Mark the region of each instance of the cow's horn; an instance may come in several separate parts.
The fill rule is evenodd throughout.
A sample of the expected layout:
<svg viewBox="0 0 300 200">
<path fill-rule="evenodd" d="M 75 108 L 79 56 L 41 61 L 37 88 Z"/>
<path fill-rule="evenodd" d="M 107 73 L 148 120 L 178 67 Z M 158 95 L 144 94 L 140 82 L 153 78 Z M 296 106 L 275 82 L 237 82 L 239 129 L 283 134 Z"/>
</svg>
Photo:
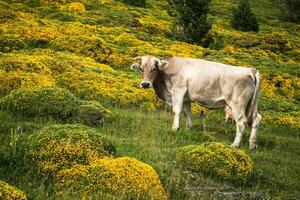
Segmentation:
<svg viewBox="0 0 300 200">
<path fill-rule="evenodd" d="M 142 57 L 140 56 L 138 56 L 133 59 L 135 60 L 142 60 Z"/>
</svg>

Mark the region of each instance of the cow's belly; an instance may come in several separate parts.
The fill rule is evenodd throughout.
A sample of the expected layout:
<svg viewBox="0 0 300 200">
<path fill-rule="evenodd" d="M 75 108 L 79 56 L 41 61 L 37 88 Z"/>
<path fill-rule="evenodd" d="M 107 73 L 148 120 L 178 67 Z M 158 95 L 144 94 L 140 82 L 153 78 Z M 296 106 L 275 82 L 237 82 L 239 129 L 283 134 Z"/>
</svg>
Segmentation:
<svg viewBox="0 0 300 200">
<path fill-rule="evenodd" d="M 210 97 L 209 98 L 204 94 L 189 94 L 189 98 L 191 101 L 196 103 L 202 106 L 209 108 L 218 108 L 226 106 L 226 103 L 224 97 L 220 96 L 216 96 Z"/>
</svg>

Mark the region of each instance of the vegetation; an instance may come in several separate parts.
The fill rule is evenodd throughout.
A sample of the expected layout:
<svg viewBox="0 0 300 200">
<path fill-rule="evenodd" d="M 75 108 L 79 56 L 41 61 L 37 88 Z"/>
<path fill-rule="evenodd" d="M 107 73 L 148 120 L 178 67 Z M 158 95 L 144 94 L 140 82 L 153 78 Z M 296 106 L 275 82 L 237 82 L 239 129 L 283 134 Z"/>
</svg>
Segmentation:
<svg viewBox="0 0 300 200">
<path fill-rule="evenodd" d="M 56 194 L 59 198 L 68 199 L 94 199 L 101 198 L 114 199 L 118 197 L 122 199 L 150 199 L 165 200 L 167 199 L 167 195 L 156 173 L 152 167 L 133 158 L 126 157 L 116 158 L 117 159 L 109 158 L 95 160 L 90 166 L 76 165 L 73 168 L 60 171 L 57 176 L 58 181 L 55 186 Z"/>
<path fill-rule="evenodd" d="M 147 0 L 146 7 L 132 6 L 120 0 L 93 1 L 89 0 L 68 1 L 62 0 L 4 0 L 0 1 L 0 179 L 21 189 L 29 199 L 74 199 L 83 197 L 109 199 L 135 198 L 204 199 L 288 199 L 299 198 L 300 163 L 298 158 L 300 153 L 299 131 L 300 127 L 300 39 L 299 24 L 286 22 L 282 12 L 283 5 L 270 0 L 251 0 L 251 7 L 259 22 L 259 32 L 242 32 L 231 27 L 232 9 L 238 7 L 237 0 L 212 0 L 206 15 L 212 26 L 199 43 L 204 46 L 184 42 L 172 36 L 172 25 L 174 18 L 167 13 L 170 8 L 168 0 Z M 209 110 L 193 104 L 193 115 L 195 127 L 185 131 L 183 118 L 179 132 L 171 133 L 172 114 L 170 108 L 156 98 L 153 91 L 140 88 L 140 75 L 129 70 L 133 57 L 146 54 L 158 57 L 179 56 L 205 59 L 232 65 L 258 68 L 261 74 L 261 97 L 259 107 L 263 117 L 257 140 L 259 147 L 256 151 L 249 151 L 247 141 L 249 130 L 245 130 L 241 150 L 234 151 L 226 147 L 234 140 L 235 128 L 234 124 L 224 124 L 224 110 Z M 213 153 L 210 144 L 220 147 L 216 162 L 210 160 L 209 171 L 204 172 L 193 166 L 194 161 L 202 161 L 201 156 L 189 160 L 190 166 L 181 163 L 189 156 L 176 160 L 185 148 L 193 148 L 188 153 L 202 151 Z M 228 156 L 235 162 L 236 157 L 230 154 L 239 151 L 244 158 L 251 158 L 253 167 L 233 180 L 216 173 L 219 168 L 212 164 L 218 163 L 233 174 L 248 162 L 237 161 L 236 165 L 229 165 L 224 158 Z M 92 183 L 106 183 L 110 181 L 112 187 L 101 187 Z M 119 189 L 119 185 L 126 186 L 126 190 Z"/>
<path fill-rule="evenodd" d="M 246 153 L 241 150 L 233 149 L 228 147 L 221 143 L 217 143 L 204 143 L 200 146 L 191 145 L 180 149 L 177 159 L 182 163 L 182 165 L 194 171 L 200 172 L 229 181 L 243 183 L 247 182 L 253 173 L 253 162 Z"/>
<path fill-rule="evenodd" d="M 171 9 L 170 13 L 174 15 L 175 19 L 174 25 L 175 33 L 181 35 L 184 39 L 194 41 L 192 42 L 199 43 L 202 38 L 206 35 L 211 27 L 211 24 L 207 20 L 207 14 L 209 10 L 209 6 L 212 0 L 192 0 L 188 1 L 174 0 L 170 0 Z"/>
<path fill-rule="evenodd" d="M 284 0 L 285 8 L 286 9 L 284 9 L 287 20 L 292 22 L 299 23 L 300 23 L 300 1 L 298 0 Z"/>
<path fill-rule="evenodd" d="M 240 2 L 238 8 L 233 9 L 233 18 L 231 21 L 232 27 L 238 30 L 245 31 L 253 31 L 258 32 L 259 30 L 259 25 L 256 17 L 251 10 L 249 0 L 240 0 Z"/>
<path fill-rule="evenodd" d="M 113 156 L 115 149 L 113 145 L 100 133 L 95 129 L 81 125 L 50 125 L 52 126 L 47 126 L 29 138 L 29 146 L 27 151 L 29 164 L 35 163 L 42 172 L 47 173 L 56 172 L 62 169 L 70 167 L 75 164 L 90 164 L 95 158 Z"/>
<path fill-rule="evenodd" d="M 5 182 L 1 181 L 0 182 L 0 197 L 1 199 L 10 200 L 25 200 L 27 199 L 25 193 L 18 189 L 12 186 Z"/>
<path fill-rule="evenodd" d="M 122 1 L 130 5 L 141 7 L 145 7 L 146 5 L 146 0 L 124 0 Z"/>
</svg>

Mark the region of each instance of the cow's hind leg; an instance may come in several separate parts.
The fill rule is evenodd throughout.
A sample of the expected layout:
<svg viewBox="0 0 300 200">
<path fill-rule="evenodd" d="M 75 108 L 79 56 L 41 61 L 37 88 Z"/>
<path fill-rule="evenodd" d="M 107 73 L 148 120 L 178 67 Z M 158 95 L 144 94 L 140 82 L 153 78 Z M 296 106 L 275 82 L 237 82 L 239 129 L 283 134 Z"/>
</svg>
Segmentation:
<svg viewBox="0 0 300 200">
<path fill-rule="evenodd" d="M 173 131 L 177 131 L 179 128 L 179 119 L 181 110 L 183 106 L 184 97 L 186 93 L 187 89 L 180 89 L 182 90 L 177 89 L 176 91 L 172 91 L 172 96 L 173 108 L 174 118 L 172 128 Z"/>
<path fill-rule="evenodd" d="M 183 109 L 184 115 L 186 119 L 186 128 L 188 129 L 192 128 L 192 124 L 191 109 L 191 103 L 189 100 L 188 102 L 184 102 L 183 105 Z"/>
<path fill-rule="evenodd" d="M 262 117 L 258 112 L 253 115 L 253 120 L 251 126 L 251 131 L 250 135 L 249 144 L 250 149 L 252 149 L 252 150 L 256 148 L 257 147 L 256 142 L 256 140 L 257 130 L 260 124 L 260 122 L 262 118 Z"/>
<path fill-rule="evenodd" d="M 231 146 L 236 148 L 239 147 L 241 142 L 245 126 L 245 124 L 247 121 L 246 114 L 245 116 L 245 111 L 242 109 L 237 109 L 233 108 L 233 116 L 236 123 L 236 135 L 234 141 Z"/>
</svg>

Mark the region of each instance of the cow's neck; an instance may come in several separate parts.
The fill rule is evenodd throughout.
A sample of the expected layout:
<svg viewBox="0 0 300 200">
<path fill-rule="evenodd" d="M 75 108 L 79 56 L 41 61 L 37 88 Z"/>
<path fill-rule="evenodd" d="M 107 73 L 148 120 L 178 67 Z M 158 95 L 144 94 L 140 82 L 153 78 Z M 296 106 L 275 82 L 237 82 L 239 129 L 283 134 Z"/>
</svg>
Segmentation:
<svg viewBox="0 0 300 200">
<path fill-rule="evenodd" d="M 158 71 L 158 74 L 156 78 L 153 83 L 153 87 L 157 96 L 164 101 L 168 101 L 168 97 L 170 94 L 167 88 L 166 82 L 165 79 L 165 73 L 162 71 Z"/>
</svg>

